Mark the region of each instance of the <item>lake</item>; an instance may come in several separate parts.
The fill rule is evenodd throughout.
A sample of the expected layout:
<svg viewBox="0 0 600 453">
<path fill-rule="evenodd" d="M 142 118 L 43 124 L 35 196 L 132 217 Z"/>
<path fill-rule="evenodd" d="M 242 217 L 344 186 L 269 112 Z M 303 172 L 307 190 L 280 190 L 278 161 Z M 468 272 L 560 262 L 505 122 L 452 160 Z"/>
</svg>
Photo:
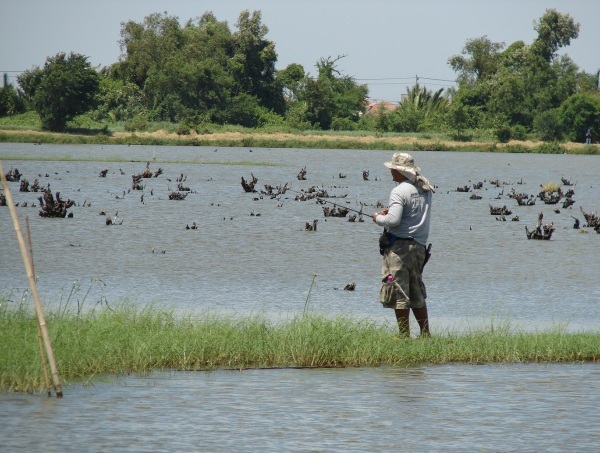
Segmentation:
<svg viewBox="0 0 600 453">
<path fill-rule="evenodd" d="M 72 218 L 51 219 L 39 217 L 39 193 L 19 193 L 19 182 L 9 183 L 23 229 L 29 218 L 38 290 L 47 308 L 110 305 L 127 299 L 140 304 L 152 303 L 199 316 L 208 312 L 241 317 L 259 313 L 279 321 L 304 311 L 392 322 L 393 311 L 381 309 L 378 301 L 380 258 L 377 243 L 380 230 L 367 216 L 364 222 L 324 216 L 321 203 L 294 199 L 311 188 L 326 189 L 330 202 L 370 214 L 386 203 L 393 184 L 384 162 L 392 157 L 389 151 L 184 147 L 0 144 L 0 156 L 5 172 L 17 167 L 24 177 L 75 201 Z M 47 400 L 45 396 L 1 395 L 0 403 L 13 423 L 1 423 L 15 446 L 27 433 L 30 449 L 45 442 L 58 451 L 93 444 L 99 449 L 149 450 L 196 449 L 205 451 L 275 449 L 291 451 L 394 450 L 564 451 L 596 441 L 588 422 L 599 415 L 593 389 L 600 387 L 597 364 L 581 365 L 520 365 L 419 367 L 412 369 L 287 370 L 197 373 L 168 373 L 118 377 L 66 388 L 64 401 Z M 600 326 L 600 236 L 587 227 L 581 211 L 597 213 L 600 206 L 599 157 L 595 156 L 434 152 L 412 152 L 423 173 L 436 186 L 430 239 L 433 255 L 425 270 L 432 334 L 500 324 L 527 331 L 557 328 L 569 331 L 597 331 Z M 1 207 L 0 218 L 3 252 L 0 256 L 0 291 L 12 304 L 26 298 L 28 285 L 8 208 Z M 536 196 L 542 184 L 561 183 L 561 177 L 571 181 L 575 204 L 569 208 L 537 202 L 534 206 L 518 206 L 509 191 Z M 534 229 L 539 211 L 556 228 L 550 241 L 527 240 L 525 228 Z M 132 175 L 144 172 L 146 163 L 163 174 L 143 180 L 144 190 L 132 190 Z M 292 188 L 275 198 L 262 194 L 265 185 L 284 186 Z M 240 178 L 248 180 L 256 176 L 258 193 L 244 193 Z M 513 212 L 504 219 L 490 214 L 490 207 L 505 206 Z M 181 181 L 187 194 L 183 200 L 168 199 Z M 37 424 L 50 419 L 58 439 Z M 483 188 L 466 193 L 456 189 L 479 182 Z M 317 219 L 317 232 L 305 229 Z M 306 166 L 306 181 L 296 176 Z M 120 224 L 106 226 L 106 216 Z M 576 217 L 583 228 L 572 228 Z M 355 291 L 343 290 L 354 282 Z"/>
</svg>

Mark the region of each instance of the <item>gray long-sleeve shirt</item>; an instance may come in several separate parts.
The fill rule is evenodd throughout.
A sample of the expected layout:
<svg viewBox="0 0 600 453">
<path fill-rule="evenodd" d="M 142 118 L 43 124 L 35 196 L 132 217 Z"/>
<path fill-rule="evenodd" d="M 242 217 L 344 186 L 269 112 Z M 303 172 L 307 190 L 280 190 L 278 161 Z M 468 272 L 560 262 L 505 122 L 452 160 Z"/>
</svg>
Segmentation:
<svg viewBox="0 0 600 453">
<path fill-rule="evenodd" d="M 388 231 L 398 237 L 408 238 L 411 237 L 417 242 L 425 246 L 427 245 L 430 226 L 430 218 L 432 198 L 432 192 L 423 190 L 414 186 L 410 181 L 403 181 L 396 186 L 391 192 L 388 207 L 388 211 L 387 215 L 378 215 L 375 220 L 377 225 L 388 228 Z"/>
</svg>

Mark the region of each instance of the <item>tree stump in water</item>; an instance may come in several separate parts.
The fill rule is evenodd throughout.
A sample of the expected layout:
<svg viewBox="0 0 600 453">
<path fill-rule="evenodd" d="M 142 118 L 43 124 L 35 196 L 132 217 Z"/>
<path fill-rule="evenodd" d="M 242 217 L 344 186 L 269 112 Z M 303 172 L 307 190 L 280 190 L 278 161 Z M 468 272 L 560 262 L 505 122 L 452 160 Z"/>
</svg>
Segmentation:
<svg viewBox="0 0 600 453">
<path fill-rule="evenodd" d="M 526 234 L 528 239 L 549 240 L 551 237 L 555 229 L 552 224 L 554 223 L 542 225 L 543 213 L 539 211 L 538 216 L 538 221 L 534 230 L 530 232 L 527 226 L 525 226 Z"/>
<path fill-rule="evenodd" d="M 48 189 L 44 191 L 43 197 L 38 198 L 41 208 L 39 215 L 43 217 L 65 218 L 67 215 L 67 209 L 74 205 L 74 201 L 69 199 L 65 201 L 60 198 L 60 193 L 56 191 L 56 200 L 53 196 L 51 191 Z"/>
</svg>

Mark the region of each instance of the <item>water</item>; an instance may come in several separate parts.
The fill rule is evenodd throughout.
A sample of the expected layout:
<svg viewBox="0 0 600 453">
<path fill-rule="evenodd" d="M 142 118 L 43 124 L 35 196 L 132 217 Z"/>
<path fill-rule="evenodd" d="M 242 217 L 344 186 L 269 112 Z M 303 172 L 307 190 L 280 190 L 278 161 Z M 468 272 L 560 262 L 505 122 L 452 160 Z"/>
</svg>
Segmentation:
<svg viewBox="0 0 600 453">
<path fill-rule="evenodd" d="M 380 229 L 368 218 L 362 223 L 323 216 L 321 204 L 293 200 L 299 191 L 318 185 L 337 197 L 329 200 L 359 210 L 361 202 L 368 205 L 363 210 L 370 214 L 377 202 L 386 203 L 392 184 L 388 170 L 382 164 L 392 153 L 375 151 L 223 148 L 195 147 L 62 146 L 3 144 L 0 153 L 5 171 L 15 166 L 30 182 L 35 179 L 77 202 L 72 219 L 44 219 L 33 206 L 40 193 L 19 193 L 19 183 L 11 183 L 14 202 L 28 201 L 29 207 L 17 207 L 23 229 L 25 216 L 29 216 L 39 293 L 48 305 L 84 303 L 88 308 L 101 300 L 113 304 L 127 297 L 141 304 L 152 302 L 187 312 L 214 311 L 231 314 L 263 313 L 272 318 L 285 318 L 302 311 L 307 303 L 311 311 L 387 320 L 391 313 L 378 305 L 380 256 L 376 245 Z M 438 188 L 434 198 L 432 229 L 433 256 L 425 271 L 433 329 L 460 329 L 501 319 L 519 328 L 533 330 L 557 325 L 570 330 L 597 330 L 600 325 L 600 236 L 590 229 L 573 229 L 573 215 L 585 224 L 581 211 L 598 212 L 600 204 L 599 160 L 595 156 L 424 152 L 414 152 L 416 163 Z M 0 209 L 0 223 L 4 251 L 0 258 L 0 289 L 16 301 L 28 285 L 7 207 Z M 530 207 L 520 207 L 508 196 L 509 190 L 536 195 L 542 183 L 561 182 L 561 176 L 574 181 L 575 205 L 570 209 L 539 203 Z M 243 192 L 240 181 L 253 174 L 258 178 L 257 189 L 290 183 L 293 190 L 278 199 Z M 525 227 L 534 228 L 539 210 L 557 228 L 551 241 L 526 240 Z M 9 156 L 80 157 L 84 159 L 121 159 L 117 162 L 10 161 Z M 131 191 L 131 175 L 143 172 L 147 160 L 151 162 L 151 170 L 164 169 L 160 177 L 144 180 L 145 191 Z M 182 173 L 191 192 L 183 201 L 167 200 Z M 481 200 L 469 200 L 470 194 L 457 192 L 456 188 L 482 181 Z M 514 212 L 503 222 L 490 215 L 489 206 L 507 206 Z M 102 211 L 123 221 L 122 225 L 106 226 Z M 305 223 L 319 220 L 317 232 L 305 231 Z M 296 175 L 306 165 L 307 181 L 298 181 Z M 495 180 L 509 184 L 499 189 L 489 183 Z M 349 283 L 356 283 L 356 291 L 342 290 Z M 362 171 L 369 171 L 369 181 L 363 181 Z M 184 229 L 196 221 L 198 230 Z M 106 179 L 97 175 L 107 168 Z M 521 221 L 510 221 L 517 214 Z"/>
<path fill-rule="evenodd" d="M 403 368 L 292 370 L 266 370 L 153 373 L 148 376 L 119 376 L 104 383 L 97 377 L 92 385 L 69 386 L 63 399 L 18 394 L 0 395 L 0 432 L 4 451 L 56 452 L 107 451 L 147 452 L 152 451 L 287 451 L 424 451 L 533 452 L 594 451 L 600 436 L 597 426 L 600 403 L 599 365 L 530 365 L 456 365 Z"/>
<path fill-rule="evenodd" d="M 72 219 L 43 219 L 32 206 L 39 194 L 18 192 L 19 183 L 9 183 L 15 202 L 28 202 L 29 207 L 16 207 L 24 229 L 24 216 L 29 217 L 38 289 L 46 307 L 115 304 L 127 297 L 140 305 L 151 302 L 200 316 L 207 311 L 239 316 L 260 313 L 274 319 L 289 318 L 305 309 L 329 315 L 345 315 L 391 323 L 392 311 L 380 309 L 378 298 L 380 257 L 377 250 L 378 229 L 367 216 L 365 223 L 323 217 L 321 206 L 312 201 L 294 201 L 297 192 L 318 185 L 333 195 L 346 196 L 329 200 L 371 213 L 376 203 L 386 203 L 392 183 L 383 162 L 390 159 L 391 152 L 343 150 L 300 150 L 194 147 L 58 146 L 1 143 L 0 156 L 5 172 L 15 166 L 30 183 L 35 179 L 77 202 Z M 118 450 L 133 451 L 200 450 L 381 451 L 572 451 L 588 449 L 599 440 L 594 423 L 598 416 L 598 365 L 533 365 L 529 364 L 366 369 L 225 371 L 206 373 L 153 373 L 147 376 L 120 376 L 67 387 L 63 400 L 16 394 L 0 394 L 0 435 L 4 448 L 42 451 Z M 600 326 L 600 235 L 589 229 L 573 230 L 574 215 L 585 225 L 580 209 L 597 213 L 600 203 L 599 162 L 596 156 L 413 152 L 417 164 L 436 186 L 431 237 L 433 256 L 425 271 L 432 331 L 465 330 L 492 323 L 509 323 L 513 329 L 536 330 L 557 326 L 569 331 L 597 330 Z M 0 291 L 14 304 L 24 297 L 27 282 L 8 209 L 0 207 L 0 228 L 4 253 L 0 254 Z M 509 190 L 536 195 L 541 184 L 560 181 L 562 176 L 574 182 L 576 204 L 570 209 L 538 203 L 532 207 L 521 207 L 507 197 Z M 244 193 L 239 180 L 257 176 L 258 186 L 292 184 L 292 191 L 277 199 Z M 524 226 L 534 227 L 539 212 L 557 228 L 551 241 L 526 240 Z M 132 174 L 143 172 L 147 160 L 164 174 L 145 181 L 145 191 L 130 191 Z M 182 201 L 167 200 L 182 173 L 192 192 Z M 455 188 L 482 181 L 481 200 L 473 200 Z M 506 205 L 514 212 L 502 222 L 489 214 L 489 207 Z M 107 226 L 101 210 L 124 221 L 122 225 Z M 44 161 L 44 159 L 81 156 L 85 162 Z M 317 232 L 304 231 L 305 222 L 319 220 Z M 306 165 L 307 181 L 296 180 L 296 174 Z M 494 180 L 508 183 L 502 189 L 491 185 Z M 356 291 L 343 291 L 348 283 L 356 283 Z M 109 169 L 106 179 L 97 176 L 102 169 Z M 363 181 L 362 171 L 369 171 L 369 181 Z M 10 160 L 23 155 L 33 160 Z M 198 230 L 185 229 L 196 221 Z"/>
</svg>

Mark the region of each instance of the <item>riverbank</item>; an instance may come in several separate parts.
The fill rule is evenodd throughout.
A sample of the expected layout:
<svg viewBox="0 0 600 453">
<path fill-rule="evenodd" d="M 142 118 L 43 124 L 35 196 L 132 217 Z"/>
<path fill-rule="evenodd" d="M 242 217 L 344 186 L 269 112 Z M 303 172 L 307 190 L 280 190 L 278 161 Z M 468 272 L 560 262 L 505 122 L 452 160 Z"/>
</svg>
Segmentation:
<svg viewBox="0 0 600 453">
<path fill-rule="evenodd" d="M 196 133 L 180 134 L 161 129 L 153 132 L 79 131 L 68 133 L 55 133 L 32 130 L 23 130 L 1 129 L 0 134 L 0 142 L 47 144 L 98 144 L 131 145 L 194 146 L 280 148 L 351 149 L 395 150 L 404 151 L 443 151 L 526 153 L 557 154 L 577 154 L 600 155 L 600 147 L 596 145 L 588 145 L 570 142 L 562 143 L 550 143 L 527 140 L 521 141 L 514 140 L 504 143 L 489 141 L 453 141 L 441 134 L 420 134 L 416 135 L 394 134 L 379 134 L 363 132 L 317 132 L 313 131 L 293 133 L 277 132 L 272 133 L 253 130 L 224 131 L 201 134 Z"/>
<path fill-rule="evenodd" d="M 246 319 L 225 318 L 207 314 L 199 315 L 176 316 L 174 311 L 153 306 L 141 307 L 124 304 L 114 307 L 105 307 L 83 314 L 63 309 L 45 315 L 61 381 L 66 384 L 77 382 L 92 382 L 97 375 L 149 372 L 155 370 L 195 370 L 318 367 L 367 367 L 462 363 L 478 364 L 495 363 L 597 362 L 600 358 L 600 333 L 566 333 L 561 328 L 532 333 L 513 331 L 508 323 L 490 322 L 489 328 L 459 334 L 451 332 L 436 333 L 429 339 L 398 339 L 392 327 L 377 325 L 369 319 L 357 320 L 343 317 L 329 318 L 308 314 L 298 316 L 286 322 L 273 323 L 258 316 Z M 3 301 L 0 310 L 0 391 L 40 392 L 45 386 L 37 335 L 36 319 L 31 310 Z"/>
</svg>

